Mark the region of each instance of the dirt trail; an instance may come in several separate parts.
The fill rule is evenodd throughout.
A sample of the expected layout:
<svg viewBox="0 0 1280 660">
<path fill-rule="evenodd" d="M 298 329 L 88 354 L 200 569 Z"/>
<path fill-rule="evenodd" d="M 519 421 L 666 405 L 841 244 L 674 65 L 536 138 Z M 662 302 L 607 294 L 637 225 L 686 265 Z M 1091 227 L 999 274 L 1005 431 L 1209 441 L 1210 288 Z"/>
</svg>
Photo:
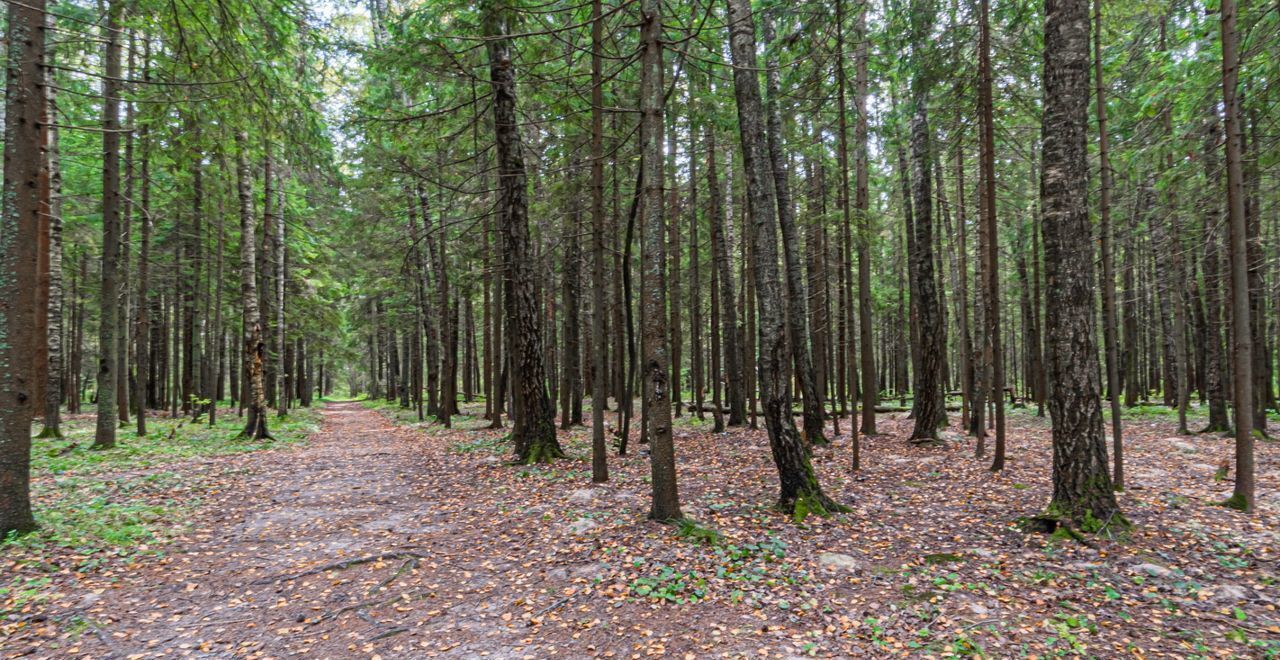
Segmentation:
<svg viewBox="0 0 1280 660">
<path fill-rule="evenodd" d="M 1049 497 L 1049 442 L 1045 421 L 1020 416 L 1010 434 L 1010 466 L 993 476 L 965 440 L 928 450 L 905 442 L 910 420 L 891 415 L 881 419 L 884 435 L 867 441 L 862 472 L 849 474 L 847 437 L 815 452 L 813 462 L 826 488 L 854 509 L 845 516 L 794 523 L 770 510 L 777 485 L 764 432 L 741 429 L 714 435 L 687 418 L 677 428 L 683 512 L 717 530 L 715 544 L 678 536 L 674 527 L 646 521 L 649 466 L 643 448 L 625 457 L 610 455 L 610 483 L 590 486 L 589 431 L 580 427 L 559 434 L 571 458 L 541 467 L 507 465 L 505 430 L 489 430 L 478 417 L 457 416 L 454 429 L 401 427 L 359 404 L 328 404 L 323 428 L 305 444 L 167 468 L 205 472 L 222 492 L 208 492 L 184 536 L 126 570 L 60 586 L 66 598 L 47 612 L 61 644 L 56 654 L 29 637 L 0 645 L 0 657 L 256 657 L 385 658 L 458 657 L 869 657 L 894 652 L 938 655 L 983 649 L 993 657 L 1064 652 L 1111 656 L 1141 653 L 1185 655 L 1190 643 L 1243 656 L 1280 650 L 1280 623 L 1274 619 L 1278 500 L 1269 495 L 1254 517 L 1216 507 L 1227 485 L 1212 480 L 1215 466 L 1230 453 L 1229 437 L 1174 438 L 1166 421 L 1130 425 L 1131 488 L 1122 495 L 1123 510 L 1138 527 L 1122 541 L 1100 541 L 1102 547 L 1046 541 L 1017 531 L 1016 518 L 1039 512 Z M 1274 493 L 1280 462 L 1265 443 L 1259 451 L 1260 492 Z M 85 625 L 78 639 L 65 631 L 77 621 Z"/>
<path fill-rule="evenodd" d="M 491 460 L 449 454 L 447 440 L 394 426 L 377 413 L 356 404 L 328 404 L 323 429 L 298 449 L 267 454 L 218 506 L 205 507 L 195 529 L 160 562 L 137 567 L 112 588 L 81 603 L 92 625 L 79 650 L 95 656 L 190 655 L 201 657 L 309 655 L 409 657 L 435 653 L 521 658 L 529 648 L 519 609 L 501 612 L 521 600 L 511 584 L 531 582 L 515 559 L 492 555 L 492 544 L 499 524 L 484 512 L 459 507 L 477 487 L 477 467 L 500 468 Z M 583 571 L 564 569 L 551 575 L 566 583 Z"/>
</svg>

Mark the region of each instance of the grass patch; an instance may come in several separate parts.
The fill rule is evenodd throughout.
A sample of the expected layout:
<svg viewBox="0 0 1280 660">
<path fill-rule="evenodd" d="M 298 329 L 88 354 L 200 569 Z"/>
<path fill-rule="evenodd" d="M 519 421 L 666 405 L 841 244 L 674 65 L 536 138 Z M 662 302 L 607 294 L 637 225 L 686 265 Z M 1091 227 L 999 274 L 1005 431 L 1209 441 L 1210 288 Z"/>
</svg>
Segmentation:
<svg viewBox="0 0 1280 660">
<path fill-rule="evenodd" d="M 686 517 L 677 520 L 677 537 L 698 544 L 717 545 L 722 542 L 723 537 L 717 530 L 699 523 L 691 518 Z"/>
<path fill-rule="evenodd" d="M 449 448 L 450 452 L 459 454 L 476 453 L 502 454 L 509 451 L 510 440 L 508 435 L 494 435 L 478 437 L 454 443 Z"/>
<path fill-rule="evenodd" d="M 137 436 L 130 427 L 118 429 L 116 447 L 109 450 L 90 450 L 96 421 L 91 415 L 64 419 L 64 439 L 33 439 L 32 464 L 32 496 L 38 528 L 29 534 L 0 537 L 0 555 L 13 570 L 0 581 L 0 616 L 46 600 L 68 573 L 84 574 L 107 569 L 116 570 L 141 556 L 161 554 L 164 544 L 186 528 L 189 515 L 201 505 L 202 497 L 217 486 L 217 472 L 167 466 L 200 457 L 226 455 L 284 446 L 300 442 L 319 428 L 319 414 L 316 410 L 294 409 L 283 420 L 272 413 L 269 423 L 276 440 L 263 442 L 236 440 L 243 423 L 231 410 L 221 411 L 217 425 L 185 419 L 149 418 L 149 434 Z"/>
<path fill-rule="evenodd" d="M 182 513 L 199 505 L 199 498 L 182 496 L 204 481 L 198 477 L 170 472 L 158 472 L 120 480 L 102 480 L 86 477 L 61 477 L 33 486 L 33 498 L 39 506 L 36 510 L 39 530 L 25 535 L 10 535 L 1 546 L 40 551 L 60 547 L 86 557 L 105 552 L 120 556 L 148 551 L 150 546 L 181 526 Z M 77 571 L 93 568 L 84 564 L 76 566 Z"/>
<path fill-rule="evenodd" d="M 206 421 L 192 422 L 187 418 L 148 418 L 148 434 L 139 437 L 131 427 L 118 429 L 116 447 L 109 450 L 91 450 L 95 421 L 93 417 L 79 418 L 64 422 L 64 439 L 34 439 L 32 451 L 32 473 L 34 477 L 72 473 L 82 474 L 109 470 L 145 468 L 196 457 L 225 455 L 278 447 L 302 441 L 319 428 L 319 413 L 312 409 L 294 409 L 283 420 L 272 414 L 268 422 L 275 441 L 248 441 L 235 439 L 245 423 L 230 410 L 220 411 L 217 424 L 211 428 Z"/>
</svg>

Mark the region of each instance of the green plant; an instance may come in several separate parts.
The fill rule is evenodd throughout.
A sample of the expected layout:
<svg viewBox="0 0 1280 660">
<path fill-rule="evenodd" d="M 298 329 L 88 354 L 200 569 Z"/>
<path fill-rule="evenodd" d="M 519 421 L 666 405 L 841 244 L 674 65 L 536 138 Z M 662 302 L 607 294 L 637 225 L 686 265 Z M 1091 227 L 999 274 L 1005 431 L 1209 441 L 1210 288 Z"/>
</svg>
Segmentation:
<svg viewBox="0 0 1280 660">
<path fill-rule="evenodd" d="M 679 538 L 690 541 L 696 544 L 717 545 L 722 542 L 723 536 L 716 530 L 702 525 L 691 518 L 686 517 L 678 520 L 676 534 Z"/>
<path fill-rule="evenodd" d="M 705 580 L 693 571 L 683 572 L 664 565 L 659 565 L 656 574 L 639 577 L 632 581 L 630 588 L 632 594 L 638 597 L 662 600 L 678 604 L 693 602 L 703 599 L 706 595 Z"/>
</svg>

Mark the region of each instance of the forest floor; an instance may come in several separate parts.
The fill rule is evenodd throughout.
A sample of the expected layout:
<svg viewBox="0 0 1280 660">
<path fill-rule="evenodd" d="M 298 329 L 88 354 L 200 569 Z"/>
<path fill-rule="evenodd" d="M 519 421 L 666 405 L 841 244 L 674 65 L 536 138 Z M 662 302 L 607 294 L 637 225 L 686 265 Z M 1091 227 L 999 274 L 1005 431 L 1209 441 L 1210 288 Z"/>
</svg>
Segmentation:
<svg viewBox="0 0 1280 660">
<path fill-rule="evenodd" d="M 157 506 L 162 518 L 135 522 L 151 534 L 125 552 L 56 542 L 47 530 L 0 546 L 0 657 L 499 657 L 765 657 L 890 655 L 1273 657 L 1280 655 L 1280 444 L 1258 444 L 1259 511 L 1251 517 L 1214 505 L 1230 493 L 1230 482 L 1213 478 L 1220 462 L 1231 456 L 1231 439 L 1205 435 L 1177 437 L 1163 415 L 1127 423 L 1128 490 L 1119 497 L 1134 530 L 1121 539 L 1096 538 L 1092 546 L 1020 532 L 1017 519 L 1039 513 L 1049 497 L 1050 451 L 1047 421 L 1019 411 L 1010 416 L 1009 469 L 993 476 L 967 440 L 932 449 L 909 445 L 906 415 L 881 415 L 879 436 L 863 439 L 863 470 L 850 474 L 848 436 L 815 451 L 814 462 L 827 492 L 853 509 L 829 519 L 809 517 L 799 524 L 771 510 L 777 482 L 763 430 L 710 434 L 710 424 L 685 416 L 676 421 L 676 446 L 683 509 L 699 525 L 682 528 L 644 520 L 648 509 L 648 460 L 640 446 L 628 457 L 610 456 L 610 483 L 591 487 L 588 429 L 560 433 L 571 458 L 546 466 L 511 466 L 503 434 L 476 417 L 456 416 L 454 429 L 415 423 L 405 410 L 358 403 L 327 403 L 321 429 L 305 441 L 216 456 L 172 455 L 143 466 L 65 466 L 58 472 L 36 470 L 37 506 L 46 522 L 58 481 L 77 480 L 96 490 L 92 506 Z"/>
</svg>

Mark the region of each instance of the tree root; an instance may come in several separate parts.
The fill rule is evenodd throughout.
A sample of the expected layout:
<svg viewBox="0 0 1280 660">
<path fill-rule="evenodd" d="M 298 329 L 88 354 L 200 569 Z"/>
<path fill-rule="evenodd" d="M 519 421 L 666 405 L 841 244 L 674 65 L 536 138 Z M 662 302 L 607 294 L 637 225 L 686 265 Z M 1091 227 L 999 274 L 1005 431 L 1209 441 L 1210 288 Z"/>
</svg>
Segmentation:
<svg viewBox="0 0 1280 660">
<path fill-rule="evenodd" d="M 367 593 L 367 595 L 373 595 L 397 579 L 407 571 L 417 567 L 419 557 L 411 556 L 404 562 L 396 572 L 373 587 Z"/>
<path fill-rule="evenodd" d="M 297 573 L 263 578 L 254 581 L 250 584 L 266 584 L 283 581 L 289 581 L 333 570 L 340 570 L 363 564 L 389 559 L 397 558 L 426 559 L 427 555 L 411 551 L 395 551 L 345 560 L 318 567 Z M 402 566 L 393 579 L 403 572 L 405 566 Z"/>
</svg>

